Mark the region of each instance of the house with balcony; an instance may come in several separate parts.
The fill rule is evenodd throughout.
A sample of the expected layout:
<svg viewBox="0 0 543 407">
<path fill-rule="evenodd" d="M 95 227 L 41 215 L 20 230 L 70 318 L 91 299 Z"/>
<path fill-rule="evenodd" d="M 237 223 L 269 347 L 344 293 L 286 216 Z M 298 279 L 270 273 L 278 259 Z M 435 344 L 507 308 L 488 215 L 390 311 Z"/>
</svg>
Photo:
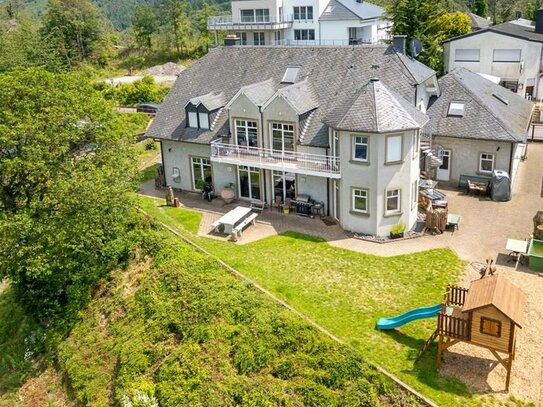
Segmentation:
<svg viewBox="0 0 543 407">
<path fill-rule="evenodd" d="M 520 95 L 529 99 L 542 98 L 543 93 L 541 77 L 543 76 L 543 9 L 536 10 L 536 22 L 520 19 L 479 29 L 465 35 L 449 39 L 444 42 L 444 68 L 446 73 L 458 68 L 465 68 L 471 71 L 496 77 L 496 81 L 501 85 Z"/>
<path fill-rule="evenodd" d="M 196 192 L 203 181 L 212 183 L 217 194 L 226 186 L 234 184 L 238 200 L 278 203 L 304 195 L 323 205 L 324 213 L 337 219 L 345 230 L 386 236 L 394 223 L 403 222 L 410 228 L 416 221 L 420 165 L 419 134 L 429 118 L 415 106 L 426 106 L 426 101 L 439 90 L 435 72 L 391 47 L 362 45 L 355 47 L 217 47 L 181 73 L 146 134 L 160 142 L 166 183 L 177 189 Z"/>
<path fill-rule="evenodd" d="M 218 32 L 224 32 L 228 35 L 227 40 L 239 45 L 335 45 L 372 44 L 387 39 L 391 23 L 385 16 L 385 9 L 362 0 L 232 0 L 232 15 L 208 17 L 207 29 L 215 32 L 218 43 Z"/>
</svg>

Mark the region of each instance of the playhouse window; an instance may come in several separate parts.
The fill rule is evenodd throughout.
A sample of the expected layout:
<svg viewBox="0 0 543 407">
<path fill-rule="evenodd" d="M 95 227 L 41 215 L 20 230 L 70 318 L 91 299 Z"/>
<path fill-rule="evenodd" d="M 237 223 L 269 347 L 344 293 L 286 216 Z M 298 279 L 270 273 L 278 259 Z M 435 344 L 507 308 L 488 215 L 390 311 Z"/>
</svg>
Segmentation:
<svg viewBox="0 0 543 407">
<path fill-rule="evenodd" d="M 481 333 L 498 337 L 502 336 L 501 335 L 501 322 L 497 320 L 492 319 L 483 317 L 481 317 L 480 324 L 480 331 Z"/>
</svg>

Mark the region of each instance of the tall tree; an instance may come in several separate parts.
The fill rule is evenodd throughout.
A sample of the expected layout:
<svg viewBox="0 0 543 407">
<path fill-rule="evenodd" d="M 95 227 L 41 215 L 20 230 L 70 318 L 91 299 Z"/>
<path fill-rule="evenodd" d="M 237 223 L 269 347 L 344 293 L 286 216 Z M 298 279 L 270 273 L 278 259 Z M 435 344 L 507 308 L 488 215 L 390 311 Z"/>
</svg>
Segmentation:
<svg viewBox="0 0 543 407">
<path fill-rule="evenodd" d="M 0 279 L 8 277 L 23 303 L 34 315 L 47 319 L 60 315 L 74 315 L 89 297 L 91 287 L 120 259 L 127 256 L 129 244 L 126 239 L 132 219 L 130 197 L 134 168 L 128 140 L 124 137 L 111 105 L 85 80 L 74 74 L 53 74 L 35 68 L 0 74 L 0 199 Z"/>
<path fill-rule="evenodd" d="M 135 9 L 133 23 L 133 28 L 137 43 L 140 47 L 151 48 L 152 46 L 152 37 L 158 28 L 158 20 L 152 5 L 142 5 L 144 6 L 139 6 Z"/>
<path fill-rule="evenodd" d="M 77 65 L 99 52 L 101 40 L 103 39 L 105 29 L 104 20 L 96 7 L 88 0 L 49 0 L 48 8 L 43 18 L 42 36 L 45 41 L 52 42 L 64 60 L 66 65 L 71 66 Z"/>
<path fill-rule="evenodd" d="M 473 4 L 472 10 L 476 15 L 487 18 L 488 14 L 488 8 L 487 1 L 485 0 L 475 0 Z"/>
<path fill-rule="evenodd" d="M 161 0 L 160 5 L 161 14 L 165 26 L 168 27 L 175 48 L 179 56 L 181 57 L 185 51 L 189 40 L 193 33 L 192 24 L 186 12 L 186 3 L 182 0 Z"/>
</svg>

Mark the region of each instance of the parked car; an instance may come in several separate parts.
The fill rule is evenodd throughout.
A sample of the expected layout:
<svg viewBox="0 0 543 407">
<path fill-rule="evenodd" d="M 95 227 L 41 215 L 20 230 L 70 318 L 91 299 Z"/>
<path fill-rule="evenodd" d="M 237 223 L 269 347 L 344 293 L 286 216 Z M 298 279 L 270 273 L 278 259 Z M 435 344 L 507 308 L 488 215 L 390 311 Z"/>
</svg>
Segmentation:
<svg viewBox="0 0 543 407">
<path fill-rule="evenodd" d="M 156 115 L 160 106 L 159 104 L 151 103 L 143 103 L 136 106 L 136 111 L 139 112 L 147 113 L 149 114 Z"/>
</svg>

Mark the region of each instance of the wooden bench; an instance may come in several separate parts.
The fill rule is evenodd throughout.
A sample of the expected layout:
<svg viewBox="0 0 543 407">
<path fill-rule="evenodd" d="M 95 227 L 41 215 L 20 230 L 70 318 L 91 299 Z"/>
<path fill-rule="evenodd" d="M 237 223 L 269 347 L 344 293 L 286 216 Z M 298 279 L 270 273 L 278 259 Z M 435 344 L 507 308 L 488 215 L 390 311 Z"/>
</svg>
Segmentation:
<svg viewBox="0 0 543 407">
<path fill-rule="evenodd" d="M 254 225 L 258 214 L 254 213 L 253 213 L 246 218 L 241 222 L 232 230 L 232 234 L 231 235 L 234 241 L 236 241 L 242 236 L 242 232 L 245 227 L 250 224 Z"/>
<path fill-rule="evenodd" d="M 472 193 L 474 194 L 483 195 L 481 194 L 486 195 L 488 192 L 488 188 L 489 184 L 488 183 L 478 182 L 474 182 L 470 179 L 467 180 L 467 185 L 468 195 Z"/>
<path fill-rule="evenodd" d="M 468 180 L 478 183 L 490 183 L 491 179 L 492 178 L 481 176 L 472 175 L 468 175 L 462 174 L 464 175 L 460 175 L 458 186 L 459 188 L 466 189 L 468 186 Z"/>
</svg>

